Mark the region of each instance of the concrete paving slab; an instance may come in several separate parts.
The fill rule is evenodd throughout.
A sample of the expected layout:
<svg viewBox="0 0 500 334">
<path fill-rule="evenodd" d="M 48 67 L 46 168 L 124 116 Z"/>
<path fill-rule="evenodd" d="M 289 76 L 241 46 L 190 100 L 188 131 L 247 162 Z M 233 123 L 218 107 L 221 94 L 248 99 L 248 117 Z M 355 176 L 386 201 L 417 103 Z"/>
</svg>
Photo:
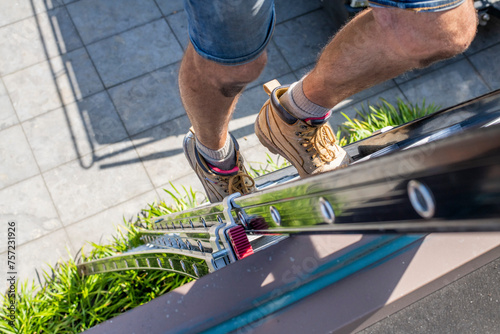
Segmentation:
<svg viewBox="0 0 500 334">
<path fill-rule="evenodd" d="M 130 141 L 125 142 L 105 148 L 95 153 L 101 160 L 89 168 L 84 170 L 77 160 L 58 167 L 43 174 L 44 178 L 61 218 L 62 222 L 65 226 L 91 216 L 104 210 L 142 194 L 153 188 L 145 170 L 141 163 Z"/>
<path fill-rule="evenodd" d="M 493 90 L 500 89 L 500 43 L 499 43 L 491 47 L 483 50 L 469 57 L 471 62 L 480 74 L 485 81 L 489 88 Z"/>
<path fill-rule="evenodd" d="M 185 51 L 189 42 L 187 17 L 186 12 L 182 10 L 166 17 L 167 21 L 179 42 Z"/>
<path fill-rule="evenodd" d="M 88 166 L 92 164 L 92 160 L 82 160 L 83 156 L 117 142 L 127 139 L 127 134 L 119 117 L 109 97 L 104 91 L 86 98 L 79 102 L 70 104 L 62 108 L 41 115 L 23 123 L 23 127 L 36 159 L 42 172 L 49 170 L 72 160 L 79 159 L 83 166 Z"/>
<path fill-rule="evenodd" d="M 409 71 L 393 79 L 397 84 L 401 84 L 410 80 L 422 77 L 424 75 L 434 72 L 434 71 L 452 64 L 464 59 L 466 58 L 461 54 L 455 57 L 440 61 L 422 69 L 418 69 L 411 71 Z"/>
<path fill-rule="evenodd" d="M 62 91 L 66 81 L 70 81 L 72 99 L 65 98 L 64 103 L 71 101 L 81 100 L 83 98 L 90 95 L 104 90 L 104 87 L 92 62 L 88 53 L 84 48 L 81 48 L 63 55 L 59 58 L 55 58 L 50 61 L 59 87 L 59 91 Z M 66 94 L 62 94 L 63 98 Z"/>
<path fill-rule="evenodd" d="M 31 149 L 20 125 L 16 125 L 0 131 L 0 155 L 2 158 L 2 162 L 0 165 L 0 189 L 2 189 L 23 180 L 39 174 L 39 169 L 33 156 Z"/>
<path fill-rule="evenodd" d="M 87 254 L 92 247 L 90 244 L 91 242 L 103 245 L 107 245 L 111 244 L 114 236 L 118 236 L 118 228 L 126 235 L 126 231 L 122 228 L 124 225 L 124 219 L 128 221 L 132 218 L 134 222 L 138 213 L 143 209 L 148 208 L 148 204 L 152 204 L 159 199 L 156 192 L 152 190 L 147 192 L 95 215 L 65 227 L 70 240 L 76 251 L 82 247 Z"/>
<path fill-rule="evenodd" d="M 128 132 L 132 136 L 142 132 L 166 121 L 174 119 L 185 114 L 178 91 L 178 64 L 174 64 L 147 74 L 139 78 L 132 80 L 110 89 L 109 92 L 119 114 L 123 121 Z"/>
<path fill-rule="evenodd" d="M 152 21 L 161 17 L 161 13 L 153 0 L 108 0 L 106 1 L 92 0 L 73 2 L 67 6 L 69 12 L 85 44 L 87 44 L 109 37 L 127 30 Z"/>
<path fill-rule="evenodd" d="M 101 83 L 85 50 L 82 48 L 65 55 L 34 65 L 23 70 L 4 77 L 4 82 L 20 121 L 24 121 L 48 111 L 56 109 L 103 89 Z"/>
<path fill-rule="evenodd" d="M 485 94 L 489 90 L 475 71 L 468 61 L 464 59 L 430 73 L 421 77 L 399 85 L 404 94 L 410 101 L 419 102 L 425 99 L 427 103 L 434 103 L 442 108 L 446 108 L 480 95 Z"/>
<path fill-rule="evenodd" d="M 277 23 L 280 23 L 302 15 L 318 9 L 322 7 L 321 0 L 276 0 L 275 3 Z"/>
<path fill-rule="evenodd" d="M 176 203 L 173 197 L 164 190 L 165 189 L 171 192 L 178 198 L 186 200 L 191 196 L 187 194 L 191 191 L 195 192 L 195 197 L 198 203 L 202 203 L 208 200 L 207 199 L 203 186 L 194 172 L 191 173 L 182 177 L 172 181 L 171 183 L 167 183 L 157 188 L 156 190 L 162 200 L 168 205 L 175 208 L 176 207 Z"/>
<path fill-rule="evenodd" d="M 184 7 L 183 0 L 155 0 L 163 15 L 167 16 L 178 13 L 179 12 L 184 10 Z"/>
<path fill-rule="evenodd" d="M 155 187 L 158 187 L 171 181 L 173 181 L 192 172 L 187 161 L 184 156 L 182 145 L 183 139 L 191 126 L 188 117 L 184 115 L 173 120 L 165 122 L 132 138 L 132 140 L 143 163 Z"/>
<path fill-rule="evenodd" d="M 100 75 L 106 87 L 110 87 L 125 81 L 139 76 L 176 62 L 182 59 L 183 52 L 174 35 L 165 21 L 161 19 L 148 24 L 90 45 L 88 47 L 89 52 Z"/>
<path fill-rule="evenodd" d="M 2 40 L 2 48 L 0 48 L 0 75 L 5 75 L 22 69 L 50 58 L 69 52 L 82 46 L 80 39 L 66 10 L 63 6 L 55 9 L 1 28 L 0 29 L 0 40 Z"/>
<path fill-rule="evenodd" d="M 334 32 L 335 27 L 331 23 L 329 16 L 322 10 L 318 10 L 304 15 L 276 26 L 274 34 L 274 40 L 276 44 L 293 70 L 297 70 L 303 67 L 315 62 L 320 52 Z"/>
<path fill-rule="evenodd" d="M 334 110 L 342 109 L 346 107 L 364 100 L 370 99 L 374 100 L 378 99 L 380 93 L 385 91 L 396 87 L 394 80 L 388 80 L 384 82 L 362 91 L 342 101 L 335 106 Z"/>
<path fill-rule="evenodd" d="M 311 71 L 312 71 L 315 66 L 315 62 L 312 63 L 307 65 L 294 71 L 294 74 L 300 79 Z"/>
<path fill-rule="evenodd" d="M 268 54 L 268 58 L 266 66 L 260 76 L 253 82 L 248 85 L 248 88 L 259 86 L 260 87 L 267 82 L 292 72 L 291 68 L 276 46 L 272 41 L 268 46 L 267 50 Z"/>
<path fill-rule="evenodd" d="M 3 80 L 0 79 L 0 111 L 1 109 L 0 118 L 0 130 L 7 128 L 11 126 L 19 123 L 17 116 L 13 107 L 11 101 L 4 84 L 3 85 Z"/>
<path fill-rule="evenodd" d="M 181 60 L 183 52 L 175 37 L 164 20 L 161 19 L 148 24 L 95 43 L 88 46 L 88 50 L 92 58 L 97 69 L 101 76 L 106 87 L 110 87 L 125 81 L 139 76 Z"/>
<path fill-rule="evenodd" d="M 259 143 L 259 144 L 250 148 L 245 149 L 243 153 L 245 158 L 246 165 L 249 172 L 253 169 L 258 171 L 265 170 L 271 171 L 272 166 L 268 160 L 271 159 L 273 163 L 280 165 L 286 160 L 282 157 L 272 153 Z"/>
<path fill-rule="evenodd" d="M 54 232 L 63 227 L 49 193 L 41 176 L 37 176 L 27 179 L 0 191 L 0 218 L 5 225 L 9 221 L 15 222 L 17 228 L 16 232 L 16 246 L 21 246 L 33 240 Z M 0 236 L 1 240 L 7 240 L 7 228 L 0 229 Z M 7 250 L 7 243 L 3 241 L 0 245 L 0 253 Z"/>
<path fill-rule="evenodd" d="M 478 26 L 477 34 L 469 49 L 464 53 L 469 56 L 478 52 L 495 44 L 500 43 L 500 18 L 490 15 L 491 19 L 486 26 Z"/>
<path fill-rule="evenodd" d="M 32 16 L 46 11 L 54 8 L 59 6 L 64 2 L 61 0 L 17 0 L 13 1 L 5 1 L 0 4 L 0 27 L 6 25 L 19 21 Z"/>
</svg>

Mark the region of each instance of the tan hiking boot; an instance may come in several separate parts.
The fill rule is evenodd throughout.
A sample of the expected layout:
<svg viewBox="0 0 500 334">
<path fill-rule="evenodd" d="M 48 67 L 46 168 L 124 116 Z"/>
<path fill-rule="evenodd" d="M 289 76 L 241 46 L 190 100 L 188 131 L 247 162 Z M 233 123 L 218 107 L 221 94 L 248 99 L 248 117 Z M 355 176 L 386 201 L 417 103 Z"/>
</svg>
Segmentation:
<svg viewBox="0 0 500 334">
<path fill-rule="evenodd" d="M 229 195 L 238 192 L 242 194 L 246 194 L 256 191 L 255 182 L 248 174 L 244 166 L 244 161 L 239 151 L 239 147 L 235 138 L 231 135 L 236 152 L 236 166 L 230 170 L 222 170 L 207 163 L 197 150 L 196 145 L 196 141 L 194 131 L 190 129 L 183 142 L 183 148 L 187 159 L 200 180 L 206 192 L 208 198 L 211 203 L 219 202 Z"/>
<path fill-rule="evenodd" d="M 270 98 L 263 106 L 257 118 L 255 125 L 255 132 L 261 143 L 273 153 L 282 155 L 295 167 L 302 178 L 347 166 L 352 160 L 343 148 L 337 145 L 333 131 L 326 121 L 329 114 L 323 118 L 311 118 L 304 120 L 298 119 L 285 110 L 278 98 L 288 90 L 288 86 L 281 86 L 276 79 L 264 85 L 264 89 Z"/>
</svg>

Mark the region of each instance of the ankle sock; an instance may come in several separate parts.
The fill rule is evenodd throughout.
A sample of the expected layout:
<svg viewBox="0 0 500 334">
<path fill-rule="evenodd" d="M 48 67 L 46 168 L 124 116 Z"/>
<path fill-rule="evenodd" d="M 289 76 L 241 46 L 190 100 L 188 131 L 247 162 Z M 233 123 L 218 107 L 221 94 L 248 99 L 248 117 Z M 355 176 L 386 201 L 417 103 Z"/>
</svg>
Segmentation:
<svg viewBox="0 0 500 334">
<path fill-rule="evenodd" d="M 303 91 L 303 83 L 304 77 L 299 81 L 294 83 L 290 87 L 279 99 L 280 102 L 286 110 L 293 114 L 296 117 L 302 120 L 309 118 L 318 118 L 325 117 L 330 110 L 330 108 L 326 108 L 316 104 L 308 99 L 305 95 Z"/>
<path fill-rule="evenodd" d="M 199 152 L 203 157 L 209 165 L 225 170 L 229 170 L 233 168 L 236 164 L 236 153 L 233 142 L 229 134 L 228 135 L 225 144 L 222 148 L 217 150 L 213 150 L 203 145 L 200 141 L 196 140 L 196 146 Z"/>
</svg>

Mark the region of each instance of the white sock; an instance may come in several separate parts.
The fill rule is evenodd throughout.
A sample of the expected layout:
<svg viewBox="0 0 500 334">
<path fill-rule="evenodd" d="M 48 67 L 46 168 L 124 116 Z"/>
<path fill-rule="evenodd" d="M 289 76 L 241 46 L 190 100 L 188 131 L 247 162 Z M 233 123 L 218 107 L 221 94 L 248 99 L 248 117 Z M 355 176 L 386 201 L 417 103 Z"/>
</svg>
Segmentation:
<svg viewBox="0 0 500 334">
<path fill-rule="evenodd" d="M 233 142 L 229 134 L 223 147 L 217 150 L 213 150 L 203 145 L 200 141 L 196 140 L 196 146 L 199 152 L 203 157 L 210 165 L 214 166 L 223 170 L 229 170 L 233 168 L 236 164 L 236 153 Z"/>
<path fill-rule="evenodd" d="M 308 99 L 305 95 L 303 91 L 303 81 L 304 77 L 299 81 L 294 83 L 290 87 L 279 99 L 280 102 L 286 110 L 293 114 L 296 117 L 302 120 L 309 118 L 315 118 L 322 117 L 326 116 L 330 109 L 331 108 L 326 108 L 316 104 Z"/>
</svg>

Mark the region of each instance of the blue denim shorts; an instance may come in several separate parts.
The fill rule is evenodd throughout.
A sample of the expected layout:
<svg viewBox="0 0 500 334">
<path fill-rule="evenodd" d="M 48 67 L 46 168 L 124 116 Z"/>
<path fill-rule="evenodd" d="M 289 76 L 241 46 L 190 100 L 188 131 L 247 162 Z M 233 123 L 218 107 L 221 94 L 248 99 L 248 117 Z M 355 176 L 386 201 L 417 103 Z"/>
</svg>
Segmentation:
<svg viewBox="0 0 500 334">
<path fill-rule="evenodd" d="M 385 8 L 390 7 L 422 12 L 435 12 L 447 10 L 454 8 L 462 4 L 466 0 L 395 0 L 397 1 L 389 0 L 369 0 L 370 6 L 373 7 L 380 7 Z"/>
<path fill-rule="evenodd" d="M 183 0 L 188 20 L 188 29 L 190 41 L 198 54 L 207 59 L 227 65 L 237 65 L 249 62 L 257 58 L 265 49 L 271 38 L 276 20 L 273 0 Z M 405 9 L 416 11 L 438 11 L 450 9 L 462 4 L 465 0 L 370 0 L 370 5 L 374 7 L 389 7 Z"/>
<path fill-rule="evenodd" d="M 275 21 L 274 0 L 184 0 L 185 9 L 187 14 L 189 38 L 195 50 L 203 57 L 210 60 L 229 65 L 242 64 L 256 59 L 265 49 L 271 38 L 274 29 Z"/>
</svg>

